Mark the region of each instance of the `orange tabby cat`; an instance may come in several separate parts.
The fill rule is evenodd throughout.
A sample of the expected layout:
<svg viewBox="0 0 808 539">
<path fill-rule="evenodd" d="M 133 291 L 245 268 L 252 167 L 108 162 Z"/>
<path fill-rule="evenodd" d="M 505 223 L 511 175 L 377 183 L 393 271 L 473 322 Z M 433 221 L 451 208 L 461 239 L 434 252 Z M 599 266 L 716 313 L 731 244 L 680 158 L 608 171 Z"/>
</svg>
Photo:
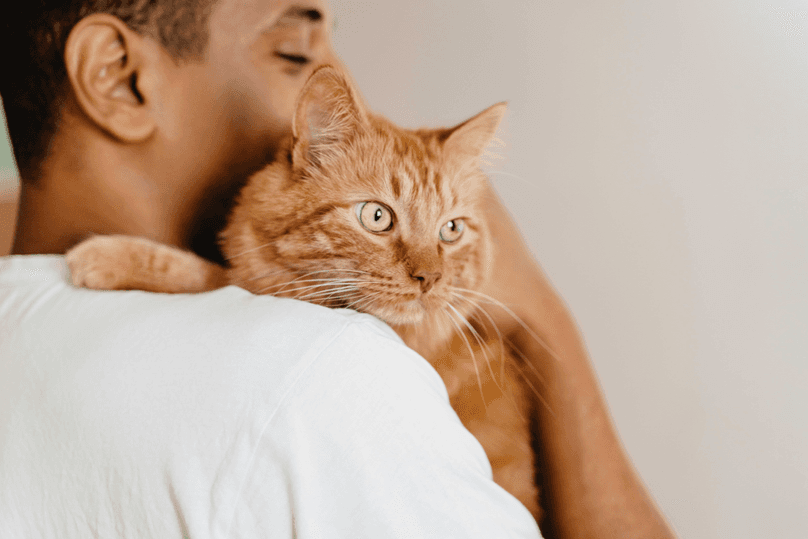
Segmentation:
<svg viewBox="0 0 808 539">
<path fill-rule="evenodd" d="M 141 238 L 99 235 L 84 242 L 66 254 L 75 285 L 98 289 L 139 289 L 160 292 L 199 292 L 234 284 L 255 293 L 292 297 L 332 307 L 347 307 L 375 315 L 390 324 L 408 344 L 430 360 L 446 384 L 452 405 L 461 420 L 482 444 L 491 463 L 495 481 L 519 499 L 539 519 L 539 508 L 529 424 L 530 408 L 517 363 L 499 339 L 484 335 L 483 325 L 469 323 L 469 318 L 480 310 L 477 290 L 490 276 L 491 241 L 481 206 L 487 181 L 477 164 L 505 112 L 505 104 L 497 104 L 455 128 L 415 131 L 402 129 L 366 110 L 349 81 L 331 67 L 316 70 L 302 92 L 293 124 L 293 135 L 273 163 L 252 177 L 240 194 L 220 242 L 230 266 L 225 269 L 187 252 Z"/>
</svg>

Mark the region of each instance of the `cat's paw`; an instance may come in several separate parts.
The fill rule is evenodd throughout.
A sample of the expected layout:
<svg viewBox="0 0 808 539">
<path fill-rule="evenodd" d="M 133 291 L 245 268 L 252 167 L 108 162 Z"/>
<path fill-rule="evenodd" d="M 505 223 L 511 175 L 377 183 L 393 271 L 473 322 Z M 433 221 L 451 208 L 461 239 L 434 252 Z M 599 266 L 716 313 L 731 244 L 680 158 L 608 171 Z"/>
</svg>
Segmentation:
<svg viewBox="0 0 808 539">
<path fill-rule="evenodd" d="M 125 289 L 130 273 L 130 258 L 128 246 L 119 236 L 105 236 L 99 235 L 84 241 L 66 253 L 66 261 L 70 270 L 73 285 L 80 287 L 98 290 L 108 290 Z"/>
</svg>

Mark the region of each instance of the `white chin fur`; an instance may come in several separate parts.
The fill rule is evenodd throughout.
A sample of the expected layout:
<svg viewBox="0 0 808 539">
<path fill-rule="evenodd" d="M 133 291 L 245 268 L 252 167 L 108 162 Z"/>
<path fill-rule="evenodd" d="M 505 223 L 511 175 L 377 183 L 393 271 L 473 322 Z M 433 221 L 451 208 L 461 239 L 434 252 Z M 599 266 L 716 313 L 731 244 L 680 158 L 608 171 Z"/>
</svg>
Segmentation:
<svg viewBox="0 0 808 539">
<path fill-rule="evenodd" d="M 380 308 L 374 305 L 362 310 L 374 315 L 391 325 L 411 325 L 416 324 L 422 321 L 425 315 L 425 308 L 418 299 L 415 299 L 392 307 Z"/>
</svg>

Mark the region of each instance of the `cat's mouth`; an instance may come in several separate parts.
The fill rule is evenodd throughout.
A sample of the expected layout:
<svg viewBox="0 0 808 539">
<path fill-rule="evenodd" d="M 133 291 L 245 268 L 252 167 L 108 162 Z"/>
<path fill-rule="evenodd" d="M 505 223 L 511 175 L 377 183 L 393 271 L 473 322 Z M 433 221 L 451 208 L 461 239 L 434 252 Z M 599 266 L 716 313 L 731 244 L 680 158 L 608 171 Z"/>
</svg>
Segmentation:
<svg viewBox="0 0 808 539">
<path fill-rule="evenodd" d="M 427 314 L 436 310 L 442 302 L 432 295 L 427 295 L 413 294 L 411 299 L 406 299 L 398 298 L 394 301 L 388 301 L 380 300 L 365 306 L 362 311 L 375 316 L 387 323 L 394 326 L 409 325 L 414 325 L 423 321 Z"/>
<path fill-rule="evenodd" d="M 422 320 L 426 312 L 425 308 L 416 300 L 394 303 L 377 302 L 359 310 L 373 315 L 385 322 L 391 325 L 407 325 L 414 324 Z"/>
</svg>

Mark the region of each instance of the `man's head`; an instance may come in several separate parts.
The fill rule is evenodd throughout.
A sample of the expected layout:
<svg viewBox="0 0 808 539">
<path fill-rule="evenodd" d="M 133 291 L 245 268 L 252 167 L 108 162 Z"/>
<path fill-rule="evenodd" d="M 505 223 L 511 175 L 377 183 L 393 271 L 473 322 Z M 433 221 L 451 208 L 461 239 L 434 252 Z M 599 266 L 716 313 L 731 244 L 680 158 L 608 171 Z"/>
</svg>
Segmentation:
<svg viewBox="0 0 808 539">
<path fill-rule="evenodd" d="M 71 173 L 97 179 L 88 191 L 109 191 L 107 207 L 119 200 L 126 202 L 125 216 L 119 206 L 109 212 L 91 200 L 83 202 L 95 225 L 81 224 L 89 232 L 136 232 L 176 243 L 187 243 L 202 219 L 200 205 L 223 194 L 228 178 L 240 179 L 273 156 L 280 140 L 289 133 L 296 97 L 311 72 L 319 65 L 337 62 L 330 45 L 330 20 L 323 0 L 43 0 L 33 3 L 21 2 L 3 16 L 1 43 L 13 61 L 0 85 L 12 142 L 24 184 L 49 183 L 46 177 Z M 163 221 L 154 230 L 144 221 L 134 228 L 115 220 Z M 154 209 L 163 203 L 171 208 Z"/>
<path fill-rule="evenodd" d="M 144 0 L 90 0 L 82 1 L 42 0 L 12 4 L 6 8 L 1 25 L 3 50 L 10 52 L 6 56 L 9 64 L 3 67 L 7 75 L 0 80 L 0 93 L 3 97 L 10 134 L 13 140 L 16 158 L 26 177 L 35 174 L 36 165 L 45 157 L 50 140 L 54 133 L 67 88 L 68 78 L 64 60 L 69 33 L 79 21 L 89 14 L 100 13 L 112 14 L 134 31 L 154 36 L 177 61 L 200 59 L 206 50 L 208 36 L 207 19 L 213 0 L 166 0 L 155 2 Z"/>
</svg>

